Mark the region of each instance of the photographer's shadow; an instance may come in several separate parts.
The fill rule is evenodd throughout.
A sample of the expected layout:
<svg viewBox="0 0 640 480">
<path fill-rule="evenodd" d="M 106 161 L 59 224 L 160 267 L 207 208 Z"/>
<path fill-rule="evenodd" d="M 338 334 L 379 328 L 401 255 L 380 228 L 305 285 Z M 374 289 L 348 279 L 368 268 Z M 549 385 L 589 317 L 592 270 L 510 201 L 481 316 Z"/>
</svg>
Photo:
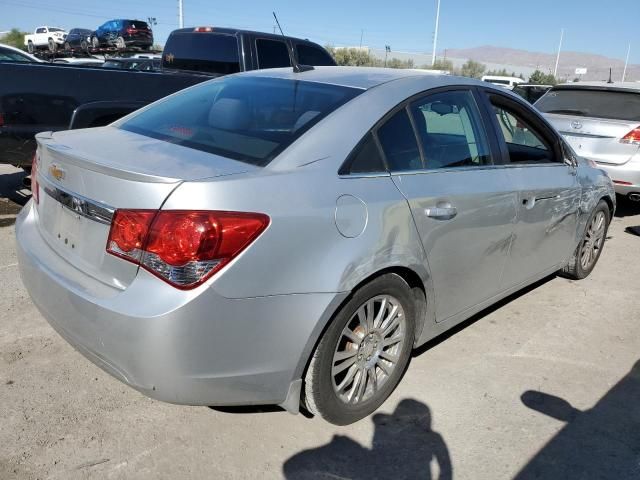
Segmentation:
<svg viewBox="0 0 640 480">
<path fill-rule="evenodd" d="M 290 458 L 282 467 L 286 479 L 313 479 L 328 478 L 355 479 L 435 479 L 447 480 L 452 478 L 452 468 L 448 449 L 441 435 L 431 429 L 431 413 L 428 406 L 416 400 L 407 399 L 400 402 L 392 415 L 377 414 L 372 417 L 375 427 L 372 449 L 366 448 L 346 436 L 335 436 L 329 444 L 318 448 L 304 451 Z M 432 475 L 432 462 L 437 473 Z"/>
</svg>

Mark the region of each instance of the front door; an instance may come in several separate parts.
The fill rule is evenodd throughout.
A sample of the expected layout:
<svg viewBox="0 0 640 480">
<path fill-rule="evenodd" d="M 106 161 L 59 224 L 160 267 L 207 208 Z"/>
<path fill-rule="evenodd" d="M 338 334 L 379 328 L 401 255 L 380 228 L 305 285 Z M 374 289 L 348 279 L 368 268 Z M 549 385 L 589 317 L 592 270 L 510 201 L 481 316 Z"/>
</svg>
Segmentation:
<svg viewBox="0 0 640 480">
<path fill-rule="evenodd" d="M 473 93 L 470 89 L 458 89 L 431 94 L 410 103 L 390 117 L 376 132 L 394 181 L 407 200 L 424 247 L 435 291 L 436 321 L 443 321 L 498 294 L 501 278 L 508 255 L 516 213 L 516 198 L 505 168 L 494 164 L 484 124 Z"/>
</svg>

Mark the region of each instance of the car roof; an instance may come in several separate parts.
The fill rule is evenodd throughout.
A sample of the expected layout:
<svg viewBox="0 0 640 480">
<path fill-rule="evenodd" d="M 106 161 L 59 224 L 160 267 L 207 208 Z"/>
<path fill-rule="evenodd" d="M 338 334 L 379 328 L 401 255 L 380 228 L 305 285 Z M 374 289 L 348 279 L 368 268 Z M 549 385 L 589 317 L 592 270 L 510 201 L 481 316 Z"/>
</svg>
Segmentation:
<svg viewBox="0 0 640 480">
<path fill-rule="evenodd" d="M 290 67 L 261 70 L 255 70 L 238 74 L 244 76 L 280 78 L 294 80 L 299 80 L 338 85 L 366 90 L 388 82 L 400 79 L 414 77 L 422 77 L 426 79 L 425 87 L 429 88 L 429 79 L 433 79 L 434 86 L 442 83 L 442 79 L 451 79 L 451 84 L 487 85 L 482 82 L 468 78 L 443 75 L 438 72 L 423 71 L 411 69 L 398 69 L 370 67 L 324 66 L 316 66 L 313 70 L 297 73 Z"/>
<path fill-rule="evenodd" d="M 212 27 L 212 32 L 197 32 L 200 34 L 205 34 L 209 33 L 214 34 L 219 33 L 232 35 L 241 34 L 248 34 L 267 39 L 277 39 L 282 40 L 282 35 L 265 32 L 241 29 L 236 28 L 216 27 L 204 24 L 193 28 L 185 28 L 173 30 L 171 33 L 194 33 L 196 28 L 204 27 L 205 28 Z M 287 39 L 291 39 L 300 42 L 317 43 L 307 39 L 290 36 L 286 36 Z"/>
<path fill-rule="evenodd" d="M 613 82 L 611 83 L 603 81 L 582 81 L 578 82 L 568 83 L 557 85 L 553 89 L 578 89 L 582 88 L 587 89 L 612 90 L 632 90 L 640 92 L 640 83 L 634 82 Z"/>
<path fill-rule="evenodd" d="M 19 48 L 14 47 L 10 45 L 0 43 L 0 47 L 14 52 L 19 53 L 31 59 L 36 62 L 42 62 L 42 60 L 41 60 L 25 51 Z"/>
</svg>

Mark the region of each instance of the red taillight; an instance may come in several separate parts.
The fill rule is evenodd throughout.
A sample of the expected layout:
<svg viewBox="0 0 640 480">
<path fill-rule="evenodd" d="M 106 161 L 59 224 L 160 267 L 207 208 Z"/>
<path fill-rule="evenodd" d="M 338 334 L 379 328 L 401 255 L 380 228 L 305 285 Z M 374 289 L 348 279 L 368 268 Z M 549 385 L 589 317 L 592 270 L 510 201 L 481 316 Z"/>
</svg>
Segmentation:
<svg viewBox="0 0 640 480">
<path fill-rule="evenodd" d="M 3 113 L 0 113 L 0 127 L 4 126 L 5 122 L 4 115 Z"/>
<path fill-rule="evenodd" d="M 185 211 L 117 210 L 114 215 L 107 245 L 108 252 L 140 265 L 177 288 L 190 289 L 199 285 L 232 260 L 265 230 L 269 223 L 269 217 L 263 214 L 255 213 L 209 211 Z"/>
<path fill-rule="evenodd" d="M 208 26 L 206 27 L 201 27 L 203 26 L 194 28 L 194 32 L 204 33 L 207 32 L 213 32 L 213 27 Z"/>
<path fill-rule="evenodd" d="M 137 32 L 137 30 L 133 28 L 129 27 L 126 30 L 127 33 L 131 35 L 132 34 Z"/>
<path fill-rule="evenodd" d="M 640 127 L 639 127 L 626 134 L 620 141 L 622 143 L 640 145 Z"/>
<path fill-rule="evenodd" d="M 39 160 L 37 152 L 34 155 L 32 162 L 31 175 L 31 184 L 32 196 L 36 204 L 39 204 L 39 184 L 37 179 L 38 161 Z"/>
</svg>

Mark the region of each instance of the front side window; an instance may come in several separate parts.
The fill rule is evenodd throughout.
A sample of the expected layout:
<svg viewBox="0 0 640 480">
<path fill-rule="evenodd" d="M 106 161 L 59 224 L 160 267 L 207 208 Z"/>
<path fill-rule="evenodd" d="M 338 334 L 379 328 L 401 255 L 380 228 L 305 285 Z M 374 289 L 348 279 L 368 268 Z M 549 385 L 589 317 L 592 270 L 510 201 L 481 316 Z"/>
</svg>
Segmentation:
<svg viewBox="0 0 640 480">
<path fill-rule="evenodd" d="M 256 39 L 256 45 L 258 60 L 259 69 L 286 67 L 291 65 L 287 47 L 284 42 L 264 39 Z"/>
<path fill-rule="evenodd" d="M 395 172 L 417 170 L 423 168 L 421 157 L 414 131 L 407 113 L 406 109 L 402 109 L 395 114 L 383 125 L 377 130 L 377 135 L 383 150 L 390 171 Z"/>
<path fill-rule="evenodd" d="M 116 125 L 121 129 L 194 149 L 212 153 L 263 167 L 305 132 L 323 118 L 362 92 L 360 89 L 305 81 L 260 77 L 224 77 L 219 80 L 205 82 L 168 98 Z"/>
<path fill-rule="evenodd" d="M 427 169 L 433 169 L 459 167 L 476 166 L 491 164 L 490 150 L 478 108 L 471 92 L 462 90 L 434 94 L 411 104 L 411 110 L 418 137 L 422 144 Z"/>
<path fill-rule="evenodd" d="M 47 33 L 47 32 L 46 28 L 37 28 L 36 30 L 36 34 L 38 34 Z"/>
<path fill-rule="evenodd" d="M 544 136 L 531 127 L 529 122 L 516 112 L 503 106 L 499 103 L 497 104 L 492 100 L 494 112 L 509 153 L 510 161 L 514 163 L 547 162 L 556 162 L 552 148 L 544 138 Z"/>
</svg>

